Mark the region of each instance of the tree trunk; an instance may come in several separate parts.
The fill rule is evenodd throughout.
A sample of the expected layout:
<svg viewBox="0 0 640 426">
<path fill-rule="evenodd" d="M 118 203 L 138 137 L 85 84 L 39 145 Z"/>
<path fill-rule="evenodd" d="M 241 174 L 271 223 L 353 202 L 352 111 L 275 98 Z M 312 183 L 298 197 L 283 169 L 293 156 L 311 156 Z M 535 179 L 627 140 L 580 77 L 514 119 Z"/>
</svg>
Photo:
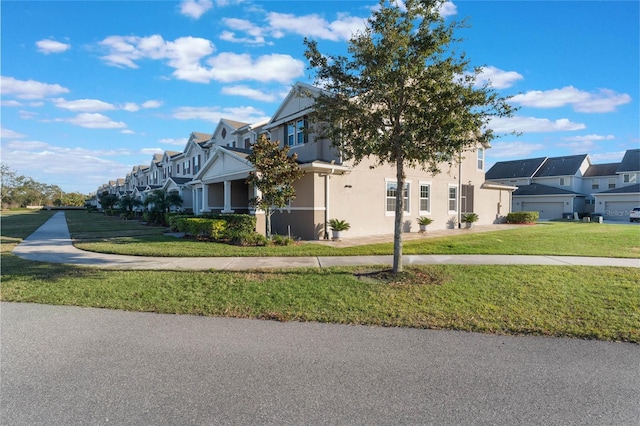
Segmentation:
<svg viewBox="0 0 640 426">
<path fill-rule="evenodd" d="M 396 160 L 396 175 L 397 179 L 396 202 L 395 214 L 394 233 L 394 238 L 393 273 L 396 274 L 403 271 L 402 258 L 402 226 L 404 206 L 403 204 L 404 198 L 403 194 L 404 190 L 405 177 L 403 168 L 404 164 L 400 155 Z"/>
<path fill-rule="evenodd" d="M 269 240 L 271 237 L 271 217 L 273 213 L 271 209 L 267 208 L 268 209 L 265 209 L 266 232 L 266 236 Z"/>
</svg>

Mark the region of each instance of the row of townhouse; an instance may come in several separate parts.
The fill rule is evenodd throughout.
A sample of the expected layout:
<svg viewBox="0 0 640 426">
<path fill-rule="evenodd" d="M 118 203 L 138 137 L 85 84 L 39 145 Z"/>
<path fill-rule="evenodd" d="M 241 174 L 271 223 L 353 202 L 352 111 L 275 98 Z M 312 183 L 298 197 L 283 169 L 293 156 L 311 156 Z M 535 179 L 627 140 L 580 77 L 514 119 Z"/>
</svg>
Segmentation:
<svg viewBox="0 0 640 426">
<path fill-rule="evenodd" d="M 313 116 L 313 97 L 318 88 L 297 82 L 269 120 L 252 124 L 222 119 L 212 134 L 192 133 L 183 151 L 156 155 L 148 166 L 136 166 L 125 178 L 110 182 L 98 189 L 98 194 L 107 191 L 118 195 L 131 194 L 142 201 L 153 189 L 178 190 L 184 201 L 184 209 L 198 215 L 205 213 L 245 213 L 256 215 L 259 232 L 264 230 L 264 213 L 251 208 L 249 200 L 259 193 L 245 181 L 254 167 L 247 159 L 253 144 L 261 134 L 290 147 L 291 154 L 295 152 L 300 166 L 305 172 L 304 177 L 295 183 L 296 197 L 287 208 L 276 212 L 272 218 L 272 226 L 275 233 L 311 240 L 327 238 L 328 232 L 326 224 L 332 218 L 346 220 L 352 225 L 348 235 L 357 236 L 391 234 L 393 229 L 397 185 L 394 166 L 371 167 L 376 161 L 363 161 L 357 165 L 344 159 L 330 141 L 318 139 L 308 125 Z M 512 192 L 517 189 L 514 185 L 485 182 L 485 152 L 490 146 L 479 145 L 461 154 L 457 162 L 442 165 L 440 173 L 434 175 L 419 169 L 407 169 L 404 189 L 404 232 L 418 231 L 417 217 L 428 216 L 434 220 L 430 229 L 458 227 L 462 213 L 475 211 L 480 217 L 478 224 L 501 223 L 510 209 Z"/>
<path fill-rule="evenodd" d="M 512 211 L 540 211 L 540 218 L 549 219 L 571 216 L 575 213 L 584 214 L 596 213 L 603 216 L 605 220 L 629 220 L 629 211 L 640 205 L 640 149 L 626 150 L 621 163 L 593 164 L 588 154 L 547 158 L 547 157 L 526 159 L 496 163 L 486 174 L 486 180 L 497 183 L 519 187 L 513 194 Z"/>
</svg>

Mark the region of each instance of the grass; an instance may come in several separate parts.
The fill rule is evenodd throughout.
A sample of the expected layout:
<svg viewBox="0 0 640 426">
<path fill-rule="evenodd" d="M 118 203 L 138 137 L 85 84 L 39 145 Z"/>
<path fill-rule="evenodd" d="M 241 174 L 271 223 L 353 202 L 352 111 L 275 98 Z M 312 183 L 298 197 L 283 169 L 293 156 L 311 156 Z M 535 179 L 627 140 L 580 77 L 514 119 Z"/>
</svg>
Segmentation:
<svg viewBox="0 0 640 426">
<path fill-rule="evenodd" d="M 606 257 L 640 258 L 640 227 L 635 226 L 573 222 L 547 222 L 534 226 L 523 226 L 517 229 L 407 241 L 403 245 L 403 254 L 498 254 L 563 255 Z M 388 255 L 393 253 L 393 243 L 377 244 L 339 248 L 313 243 L 274 247 L 236 247 L 231 245 L 182 239 L 162 235 L 167 229 L 142 225 L 136 221 L 124 221 L 98 214 L 90 214 L 91 223 L 87 224 L 88 214 L 81 212 L 67 212 L 71 234 L 77 247 L 89 251 L 118 254 L 153 256 L 204 257 L 221 256 L 339 256 L 362 255 Z"/>
<path fill-rule="evenodd" d="M 7 301 L 98 307 L 136 311 L 268 319 L 284 321 L 313 321 L 337 323 L 461 330 L 503 334 L 560 336 L 640 343 L 640 268 L 564 266 L 481 266 L 439 265 L 408 268 L 401 276 L 394 276 L 378 268 L 366 267 L 229 272 L 225 271 L 113 271 L 27 261 L 12 255 L 9 250 L 16 244 L 13 240 L 2 246 L 2 300 Z M 2 215 L 3 242 L 7 231 L 16 240 L 23 238 L 43 222 L 44 216 L 23 215 L 27 222 L 20 225 L 19 217 Z M 526 227 L 516 232 L 531 232 L 532 227 Z"/>
</svg>

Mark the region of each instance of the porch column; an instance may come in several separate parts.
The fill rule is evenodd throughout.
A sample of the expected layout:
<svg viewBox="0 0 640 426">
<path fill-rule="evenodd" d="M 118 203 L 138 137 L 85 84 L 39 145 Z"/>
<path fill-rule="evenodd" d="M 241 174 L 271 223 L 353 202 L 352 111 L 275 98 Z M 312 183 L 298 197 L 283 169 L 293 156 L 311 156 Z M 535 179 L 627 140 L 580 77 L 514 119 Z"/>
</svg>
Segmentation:
<svg viewBox="0 0 640 426">
<path fill-rule="evenodd" d="M 202 211 L 205 212 L 210 212 L 208 197 L 208 187 L 209 186 L 204 183 L 203 182 L 202 193 Z"/>
<path fill-rule="evenodd" d="M 201 214 L 200 202 L 200 198 L 199 193 L 200 189 L 195 187 L 192 190 L 193 210 L 195 215 L 197 215 L 197 216 Z"/>
<path fill-rule="evenodd" d="M 224 184 L 224 208 L 221 213 L 233 213 L 234 211 L 233 209 L 232 211 L 231 200 L 231 181 L 225 179 Z"/>
</svg>

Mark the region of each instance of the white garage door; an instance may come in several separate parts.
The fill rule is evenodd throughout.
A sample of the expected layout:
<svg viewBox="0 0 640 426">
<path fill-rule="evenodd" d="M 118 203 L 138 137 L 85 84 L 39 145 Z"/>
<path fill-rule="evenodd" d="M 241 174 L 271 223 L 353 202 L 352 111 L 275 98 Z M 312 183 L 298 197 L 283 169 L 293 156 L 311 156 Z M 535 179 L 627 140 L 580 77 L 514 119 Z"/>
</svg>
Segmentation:
<svg viewBox="0 0 640 426">
<path fill-rule="evenodd" d="M 539 213 L 540 219 L 556 219 L 561 218 L 564 210 L 563 206 L 563 202 L 522 202 L 522 211 L 538 211 Z"/>
<path fill-rule="evenodd" d="M 604 220 L 623 221 L 629 221 L 629 211 L 636 207 L 640 206 L 640 202 L 636 201 L 606 201 L 605 204 Z"/>
</svg>

